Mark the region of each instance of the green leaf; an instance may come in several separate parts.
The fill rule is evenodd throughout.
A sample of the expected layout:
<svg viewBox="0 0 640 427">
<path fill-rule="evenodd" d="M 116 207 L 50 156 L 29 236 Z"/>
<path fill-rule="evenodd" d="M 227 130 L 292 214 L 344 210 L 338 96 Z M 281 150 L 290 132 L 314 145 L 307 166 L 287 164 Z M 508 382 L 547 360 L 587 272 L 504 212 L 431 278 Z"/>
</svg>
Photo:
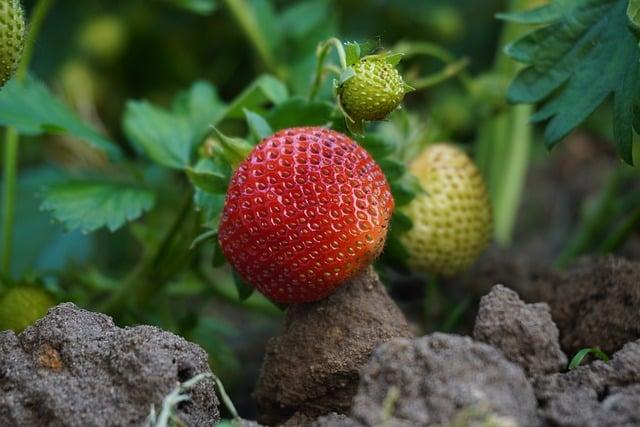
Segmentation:
<svg viewBox="0 0 640 427">
<path fill-rule="evenodd" d="M 636 31 L 640 31 L 640 0 L 630 0 L 627 11 L 627 15 L 630 22 L 632 26 Z"/>
<path fill-rule="evenodd" d="M 95 255 L 95 239 L 91 236 L 86 236 L 79 232 L 66 232 L 61 224 L 51 221 L 51 214 L 39 210 L 42 200 L 36 196 L 42 190 L 43 186 L 66 181 L 66 176 L 49 166 L 42 165 L 34 167 L 21 169 L 17 182 L 17 192 L 15 217 L 18 219 L 10 231 L 14 237 L 14 241 L 11 260 L 11 273 L 13 277 L 22 277 L 29 272 L 48 270 L 63 270 L 71 259 L 75 266 L 82 266 Z"/>
<path fill-rule="evenodd" d="M 216 229 L 212 229 L 204 232 L 197 236 L 193 241 L 190 246 L 190 249 L 193 249 L 198 246 L 202 244 L 211 240 L 216 241 L 217 241 L 218 235 L 218 230 Z"/>
<path fill-rule="evenodd" d="M 379 161 L 378 162 L 388 180 L 391 181 L 395 181 L 402 177 L 406 170 L 406 166 L 401 162 L 390 158 L 386 158 Z"/>
<path fill-rule="evenodd" d="M 410 173 L 405 173 L 400 179 L 389 182 L 396 205 L 397 206 L 402 206 L 411 202 L 418 194 L 425 194 L 424 190 L 421 186 L 417 177 Z"/>
<path fill-rule="evenodd" d="M 164 0 L 171 3 L 175 6 L 189 11 L 197 14 L 204 15 L 209 15 L 215 11 L 218 7 L 216 0 Z"/>
<path fill-rule="evenodd" d="M 588 354 L 592 354 L 603 361 L 608 362 L 609 358 L 603 351 L 598 348 L 585 348 L 577 352 L 572 359 L 568 367 L 569 370 L 572 370 L 579 366 Z"/>
<path fill-rule="evenodd" d="M 293 38 L 298 39 L 304 36 L 326 22 L 328 18 L 328 2 L 325 0 L 309 0 L 293 4 L 282 12 L 279 17 L 279 26 L 284 34 Z"/>
<path fill-rule="evenodd" d="M 244 117 L 244 109 L 248 109 L 254 111 L 260 111 L 260 107 L 270 103 L 277 105 L 285 101 L 288 97 L 288 90 L 282 81 L 270 75 L 263 75 L 258 78 L 237 97 L 234 100 L 228 107 L 224 115 L 225 118 L 234 118 L 239 119 Z"/>
<path fill-rule="evenodd" d="M 337 81 L 337 85 L 340 86 L 342 85 L 347 81 L 352 78 L 356 76 L 355 70 L 351 67 L 349 66 L 342 71 Z"/>
<path fill-rule="evenodd" d="M 233 167 L 237 167 L 242 161 L 246 159 L 250 152 L 253 150 L 254 146 L 242 138 L 232 137 L 227 136 L 221 132 L 215 127 L 214 131 L 217 136 L 217 140 L 213 147 L 214 153 L 221 157 Z"/>
<path fill-rule="evenodd" d="M 370 134 L 363 138 L 359 138 L 358 141 L 374 158 L 375 160 L 379 162 L 392 154 L 396 151 L 396 146 L 392 139 L 384 138 L 380 135 Z"/>
<path fill-rule="evenodd" d="M 562 16 L 563 7 L 564 8 L 569 5 L 568 3 L 574 0 L 555 1 L 550 4 L 546 5 L 530 10 L 507 13 L 500 13 L 496 14 L 496 18 L 512 22 L 535 25 L 548 24 L 558 21 Z"/>
<path fill-rule="evenodd" d="M 225 194 L 214 194 L 207 192 L 196 186 L 194 201 L 197 209 L 203 212 L 205 225 L 210 228 L 217 230 L 217 221 L 224 205 Z M 197 173 L 211 173 L 217 176 L 225 176 L 227 183 L 224 188 L 228 185 L 229 177 L 231 174 L 231 170 L 230 166 L 219 158 L 212 159 L 201 159 L 192 169 Z"/>
<path fill-rule="evenodd" d="M 413 227 L 413 223 L 410 217 L 400 211 L 396 210 L 393 214 L 391 222 L 391 228 L 398 234 L 403 234 L 409 231 Z"/>
<path fill-rule="evenodd" d="M 271 127 L 267 121 L 260 115 L 249 110 L 244 109 L 246 120 L 250 130 L 253 135 L 257 140 L 261 140 L 264 138 L 274 133 Z"/>
<path fill-rule="evenodd" d="M 206 192 L 213 194 L 225 194 L 228 186 L 228 177 L 217 172 L 205 171 L 197 171 L 191 168 L 187 168 L 186 172 L 193 185 Z"/>
<path fill-rule="evenodd" d="M 126 108 L 124 122 L 124 130 L 128 138 L 137 150 L 159 164 L 170 168 L 181 169 L 185 168 L 190 162 L 192 131 L 186 117 L 173 114 L 158 108 L 145 101 L 128 101 Z"/>
<path fill-rule="evenodd" d="M 545 140 L 548 147 L 552 147 L 580 124 L 613 93 L 614 101 L 614 133 L 620 155 L 627 163 L 632 163 L 632 124 L 639 113 L 637 103 L 640 92 L 640 50 L 635 37 L 630 28 L 627 12 L 628 0 L 555 0 L 551 7 L 561 15 L 555 20 L 551 19 L 554 15 L 548 11 L 549 25 L 537 29 L 511 44 L 505 51 L 514 58 L 529 65 L 520 72 L 509 88 L 508 97 L 511 102 L 541 104 L 532 119 L 536 121 L 548 121 L 545 132 Z"/>
<path fill-rule="evenodd" d="M 223 252 L 218 239 L 216 238 L 214 241 L 214 249 L 213 256 L 212 265 L 217 268 L 222 266 L 226 263 L 226 259 Z"/>
<path fill-rule="evenodd" d="M 254 291 L 254 288 L 244 281 L 234 269 L 233 274 L 234 284 L 235 284 L 240 300 L 243 301 L 247 299 L 251 296 Z"/>
<path fill-rule="evenodd" d="M 172 105 L 172 110 L 175 114 L 184 115 L 192 127 L 193 135 L 192 143 L 196 144 L 202 141 L 210 132 L 210 127 L 218 123 L 224 115 L 227 106 L 220 99 L 215 87 L 208 82 L 204 81 L 196 81 L 189 89 L 177 95 L 174 99 Z"/>
<path fill-rule="evenodd" d="M 331 103 L 323 101 L 315 101 L 309 102 L 305 99 L 301 97 L 293 97 L 273 108 L 266 117 L 266 118 L 275 131 L 296 126 L 321 126 L 329 124 L 332 120 L 332 115 L 334 108 Z"/>
<path fill-rule="evenodd" d="M 346 62 L 348 68 L 358 62 L 361 56 L 361 49 L 360 45 L 356 42 L 345 42 L 344 45 L 346 57 Z"/>
<path fill-rule="evenodd" d="M 17 129 L 23 135 L 39 135 L 44 133 L 67 134 L 85 141 L 93 147 L 106 153 L 110 158 L 115 159 L 122 157 L 122 152 L 116 144 L 89 125 L 83 122 L 65 105 L 49 91 L 45 85 L 34 78 L 30 77 L 22 84 L 15 79 L 11 80 L 0 92 L 0 125 L 11 126 Z"/>
<path fill-rule="evenodd" d="M 190 89 L 178 95 L 173 102 L 172 111 L 168 111 L 152 105 L 146 101 L 128 101 L 123 121 L 125 133 L 136 149 L 154 161 L 164 166 L 176 169 L 183 169 L 189 165 L 191 156 L 194 146 L 200 143 L 210 131 L 210 125 L 221 119 L 225 111 L 225 107 L 219 99 L 215 89 L 208 83 L 199 80 Z"/>
<path fill-rule="evenodd" d="M 110 182 L 71 182 L 53 185 L 44 189 L 42 209 L 52 211 L 54 217 L 61 222 L 70 230 L 78 229 L 84 232 L 90 232 L 106 226 L 111 232 L 116 230 L 129 221 L 135 220 L 154 206 L 155 196 L 151 190 L 133 185 Z"/>
<path fill-rule="evenodd" d="M 403 53 L 396 53 L 394 54 L 389 54 L 384 57 L 384 61 L 393 66 L 396 66 L 402 59 L 404 55 Z"/>
</svg>

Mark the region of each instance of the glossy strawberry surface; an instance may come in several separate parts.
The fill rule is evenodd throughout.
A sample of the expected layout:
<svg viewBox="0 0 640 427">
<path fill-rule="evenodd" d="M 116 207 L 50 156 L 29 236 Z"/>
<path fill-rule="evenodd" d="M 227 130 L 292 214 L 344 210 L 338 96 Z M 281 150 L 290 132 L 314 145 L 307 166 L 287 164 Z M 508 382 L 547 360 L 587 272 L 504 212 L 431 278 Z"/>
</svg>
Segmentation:
<svg viewBox="0 0 640 427">
<path fill-rule="evenodd" d="M 354 141 L 342 134 L 328 129 L 310 127 L 283 130 L 261 141 L 240 165 L 231 180 L 219 229 L 219 239 L 225 256 L 245 280 L 269 298 L 280 303 L 298 303 L 319 300 L 331 294 L 338 286 L 371 263 L 382 250 L 394 205 L 389 186 L 381 169 L 369 154 Z"/>
</svg>

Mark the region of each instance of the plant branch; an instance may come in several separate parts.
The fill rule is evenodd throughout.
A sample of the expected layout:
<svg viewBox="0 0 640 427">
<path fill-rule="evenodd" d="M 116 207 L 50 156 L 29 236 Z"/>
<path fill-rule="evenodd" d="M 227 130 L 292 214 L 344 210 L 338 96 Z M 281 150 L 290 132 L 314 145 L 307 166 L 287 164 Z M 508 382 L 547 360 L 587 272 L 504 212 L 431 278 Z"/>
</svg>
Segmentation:
<svg viewBox="0 0 640 427">
<path fill-rule="evenodd" d="M 335 48 L 339 58 L 341 70 L 347 69 L 346 60 L 346 54 L 342 42 L 336 38 L 332 38 L 318 45 L 317 56 L 317 61 L 316 70 L 308 99 L 310 101 L 314 100 L 322 84 L 325 69 L 324 65 L 329 52 L 333 46 Z"/>
<path fill-rule="evenodd" d="M 1 268 L 5 275 L 9 276 L 12 249 L 13 227 L 15 215 L 16 181 L 19 153 L 19 134 L 14 128 L 8 127 L 5 132 L 3 185 L 2 250 Z M 30 26 L 26 37 L 24 50 L 15 78 L 20 83 L 24 83 L 27 73 L 33 54 L 36 41 L 46 17 L 55 0 L 39 0 L 35 7 L 30 20 Z"/>
</svg>

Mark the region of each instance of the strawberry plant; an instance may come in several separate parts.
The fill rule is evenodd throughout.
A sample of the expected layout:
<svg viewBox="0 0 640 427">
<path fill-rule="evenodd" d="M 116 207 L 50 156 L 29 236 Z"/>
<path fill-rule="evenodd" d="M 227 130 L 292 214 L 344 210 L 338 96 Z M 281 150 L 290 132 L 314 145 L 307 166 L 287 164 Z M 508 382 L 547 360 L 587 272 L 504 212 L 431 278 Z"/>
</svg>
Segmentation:
<svg viewBox="0 0 640 427">
<path fill-rule="evenodd" d="M 243 338 L 271 334 L 286 305 L 322 301 L 372 264 L 390 291 L 408 307 L 420 306 L 416 322 L 421 329 L 463 330 L 477 297 L 464 285 L 485 251 L 519 255 L 525 234 L 550 242 L 535 253 L 535 261 L 563 267 L 580 255 L 617 253 L 632 239 L 640 222 L 637 172 L 640 120 L 640 3 L 636 0 L 531 0 L 493 1 L 479 7 L 477 2 L 371 2 L 365 11 L 358 2 L 237 0 L 142 0 L 75 5 L 53 0 L 5 0 L 0 7 L 0 124 L 3 128 L 2 220 L 0 261 L 0 329 L 22 330 L 60 300 L 112 315 L 119 324 L 153 323 L 203 345 L 214 370 L 230 389 L 246 380 L 244 357 L 264 345 L 244 346 Z M 165 425 L 191 382 L 173 392 L 151 422 Z M 541 224 L 559 217 L 564 221 L 547 236 Z M 620 161 L 611 161 L 605 140 L 614 142 Z"/>
</svg>

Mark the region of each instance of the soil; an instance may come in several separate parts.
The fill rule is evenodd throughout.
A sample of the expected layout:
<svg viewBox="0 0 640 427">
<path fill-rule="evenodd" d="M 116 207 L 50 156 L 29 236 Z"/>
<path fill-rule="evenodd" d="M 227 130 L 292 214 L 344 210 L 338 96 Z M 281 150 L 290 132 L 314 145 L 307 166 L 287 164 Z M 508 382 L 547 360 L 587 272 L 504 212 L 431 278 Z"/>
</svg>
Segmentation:
<svg viewBox="0 0 640 427">
<path fill-rule="evenodd" d="M 567 357 L 560 348 L 558 328 L 552 320 L 550 307 L 545 303 L 526 304 L 518 297 L 517 293 L 501 285 L 496 285 L 490 293 L 481 299 L 479 311 L 476 319 L 473 336 L 477 340 L 493 346 L 501 350 L 509 360 L 518 364 L 524 368 L 528 376 L 533 377 L 551 373 L 558 372 L 567 366 Z"/>
<path fill-rule="evenodd" d="M 582 258 L 565 271 L 557 273 L 549 273 L 535 281 L 531 295 L 534 300 L 547 302 L 551 306 L 552 316 L 561 331 L 561 344 L 568 354 L 573 354 L 581 348 L 590 347 L 598 347 L 607 353 L 614 353 L 626 343 L 640 338 L 640 263 L 613 256 L 595 258 Z"/>
<path fill-rule="evenodd" d="M 313 419 L 310 415 L 298 414 L 283 425 L 289 427 L 372 427 L 382 425 L 393 427 L 458 425 L 463 426 L 485 425 L 506 426 L 592 427 L 600 426 L 627 427 L 640 425 L 640 335 L 635 332 L 636 323 L 629 324 L 625 331 L 628 342 L 614 354 L 610 362 L 594 361 L 567 372 L 567 356 L 562 352 L 563 329 L 556 326 L 552 308 L 545 303 L 525 304 L 513 290 L 497 285 L 482 299 L 474 330 L 475 341 L 468 337 L 437 333 L 414 339 L 396 338 L 378 346 L 367 363 L 360 369 L 360 382 L 350 410 Z M 563 275 L 568 279 L 573 276 L 584 288 L 564 297 L 566 302 L 575 298 L 583 303 L 568 303 L 566 310 L 574 310 L 573 318 L 579 318 L 583 310 L 595 310 L 609 322 L 620 313 L 623 317 L 632 312 L 617 304 L 622 288 L 630 293 L 640 277 L 630 262 L 619 258 L 606 257 L 594 259 L 589 263 L 583 260 Z M 577 327 L 568 331 L 580 342 L 594 338 L 593 329 Z M 554 282 L 560 284 L 540 289 L 559 291 L 560 286 L 570 287 L 570 282 Z M 606 337 L 620 337 L 615 328 Z M 595 293 L 601 297 L 584 298 Z M 606 292 L 602 289 L 603 283 L 607 284 Z M 616 280 L 623 277 L 626 282 Z"/>
<path fill-rule="evenodd" d="M 375 346 L 392 338 L 411 336 L 408 325 L 401 312 L 389 297 L 373 268 L 369 268 L 365 272 L 343 285 L 338 291 L 328 298 L 319 302 L 289 306 L 282 333 L 269 342 L 260 377 L 256 387 L 255 396 L 262 411 L 262 422 L 272 424 L 286 420 L 297 412 L 301 415 L 315 416 L 334 411 L 347 412 L 357 388 L 360 367 L 366 363 Z"/>
<path fill-rule="evenodd" d="M 0 332 L 0 426 L 66 426 L 143 425 L 153 405 L 157 413 L 161 410 L 163 398 L 180 383 L 202 373 L 210 373 L 207 355 L 201 348 L 175 335 L 150 326 L 119 329 L 109 317 L 80 309 L 68 302 L 51 309 L 48 315 L 17 336 L 11 331 Z M 213 378 L 208 378 L 200 382 L 188 392 L 190 400 L 179 405 L 175 413 L 187 426 L 213 425 L 219 418 Z"/>
<path fill-rule="evenodd" d="M 351 416 L 365 426 L 389 425 L 395 426 L 441 425 L 454 420 L 462 409 L 488 407 L 493 415 L 507 417 L 523 427 L 537 426 L 536 403 L 533 389 L 521 367 L 507 360 L 500 351 L 488 345 L 473 341 L 470 337 L 436 333 L 431 335 L 415 339 L 396 339 L 378 347 L 367 365 L 363 368 L 358 393 L 354 400 Z"/>
</svg>

